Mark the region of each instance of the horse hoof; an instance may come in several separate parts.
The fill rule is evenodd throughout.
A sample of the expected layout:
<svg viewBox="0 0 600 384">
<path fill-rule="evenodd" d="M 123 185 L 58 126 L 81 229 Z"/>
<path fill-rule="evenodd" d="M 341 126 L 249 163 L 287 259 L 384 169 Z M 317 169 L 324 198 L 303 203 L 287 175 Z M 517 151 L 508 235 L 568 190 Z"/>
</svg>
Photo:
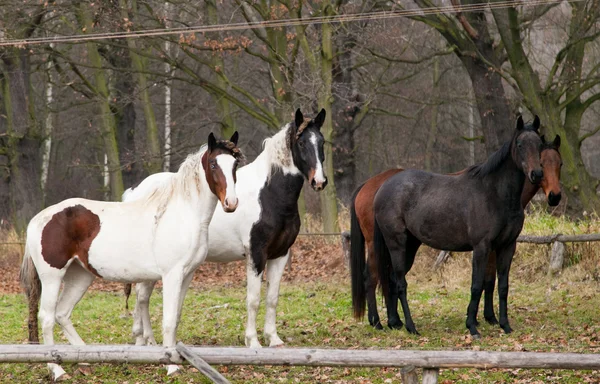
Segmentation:
<svg viewBox="0 0 600 384">
<path fill-rule="evenodd" d="M 377 330 L 383 330 L 383 327 L 379 321 L 377 324 L 373 325 L 373 329 L 374 328 Z"/>
<path fill-rule="evenodd" d="M 473 340 L 479 340 L 481 339 L 481 335 L 478 333 L 474 334 L 472 334 L 471 337 Z"/>
<path fill-rule="evenodd" d="M 485 319 L 487 323 L 491 325 L 495 325 L 500 324 L 495 316 L 493 317 L 486 317 Z"/>
<path fill-rule="evenodd" d="M 416 335 L 420 335 L 420 334 L 416 329 L 416 327 L 412 326 L 407 326 L 406 328 L 409 333 L 412 334 Z"/>
<path fill-rule="evenodd" d="M 393 322 L 388 322 L 388 328 L 396 330 L 398 330 L 402 329 L 404 325 L 402 322 L 403 321 L 391 321 Z"/>
<path fill-rule="evenodd" d="M 257 348 L 262 348 L 262 346 L 256 337 L 246 337 L 245 343 L 247 347 L 256 349 Z"/>
<path fill-rule="evenodd" d="M 284 343 L 278 336 L 275 336 L 271 338 L 271 343 L 270 341 L 269 347 L 273 348 L 276 347 L 281 347 L 285 344 Z"/>
<path fill-rule="evenodd" d="M 509 334 L 513 332 L 513 329 L 508 325 L 504 326 L 502 326 L 500 327 L 504 330 L 505 334 Z"/>
<path fill-rule="evenodd" d="M 167 376 L 172 376 L 177 375 L 180 373 L 180 369 L 178 365 L 168 365 L 167 368 Z"/>
<path fill-rule="evenodd" d="M 53 379 L 54 382 L 59 382 L 66 381 L 71 379 L 71 376 L 65 373 L 64 373 L 59 376 Z"/>
</svg>

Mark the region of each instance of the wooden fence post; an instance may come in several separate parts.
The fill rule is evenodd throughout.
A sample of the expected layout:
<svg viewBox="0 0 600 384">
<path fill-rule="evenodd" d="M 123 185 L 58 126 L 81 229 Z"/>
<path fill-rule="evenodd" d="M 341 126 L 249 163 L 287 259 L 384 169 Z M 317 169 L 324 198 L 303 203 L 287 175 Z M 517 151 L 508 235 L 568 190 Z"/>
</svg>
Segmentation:
<svg viewBox="0 0 600 384">
<path fill-rule="evenodd" d="M 401 372 L 401 380 L 403 384 L 418 384 L 418 378 L 417 371 L 415 366 L 407 366 L 403 368 L 402 368 L 400 374 Z"/>
<path fill-rule="evenodd" d="M 439 370 L 438 368 L 427 368 L 423 369 L 423 375 L 422 384 L 437 384 L 438 380 Z"/>
<path fill-rule="evenodd" d="M 346 267 L 349 268 L 350 266 L 350 234 L 347 230 L 341 233 L 342 248 Z"/>
<path fill-rule="evenodd" d="M 559 241 L 555 241 L 552 245 L 551 255 L 550 260 L 548 274 L 554 274 L 558 273 L 562 270 L 564 261 L 565 245 Z"/>
</svg>

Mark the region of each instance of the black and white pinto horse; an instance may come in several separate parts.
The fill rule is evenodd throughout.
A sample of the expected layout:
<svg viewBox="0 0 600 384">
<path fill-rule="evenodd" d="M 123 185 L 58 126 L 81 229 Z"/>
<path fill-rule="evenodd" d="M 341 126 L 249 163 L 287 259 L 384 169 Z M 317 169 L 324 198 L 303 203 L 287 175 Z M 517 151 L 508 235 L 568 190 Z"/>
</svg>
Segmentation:
<svg viewBox="0 0 600 384">
<path fill-rule="evenodd" d="M 284 344 L 276 330 L 276 312 L 280 283 L 289 255 L 289 250 L 298 235 L 301 223 L 297 203 L 305 177 L 316 192 L 322 190 L 327 184 L 323 166 L 324 158 L 324 138 L 320 131 L 327 112 L 323 108 L 314 119 L 305 119 L 299 108 L 295 115 L 295 121 L 284 126 L 278 133 L 263 142 L 264 149 L 255 160 L 237 171 L 236 191 L 239 201 L 238 209 L 233 213 L 224 214 L 217 209 L 209 226 L 209 248 L 206 262 L 229 262 L 247 259 L 247 308 L 248 314 L 245 335 L 245 345 L 252 348 L 261 348 L 256 329 L 256 320 L 260 299 L 261 280 L 266 267 L 267 280 L 266 309 L 264 332 L 266 342 L 272 347 Z M 155 281 L 136 284 L 136 306 L 134 312 L 133 334 L 137 345 L 155 344 L 149 316 L 149 301 Z M 172 172 L 152 174 L 133 189 L 128 189 L 123 196 L 123 201 L 130 201 L 144 197 L 172 177 Z"/>
</svg>

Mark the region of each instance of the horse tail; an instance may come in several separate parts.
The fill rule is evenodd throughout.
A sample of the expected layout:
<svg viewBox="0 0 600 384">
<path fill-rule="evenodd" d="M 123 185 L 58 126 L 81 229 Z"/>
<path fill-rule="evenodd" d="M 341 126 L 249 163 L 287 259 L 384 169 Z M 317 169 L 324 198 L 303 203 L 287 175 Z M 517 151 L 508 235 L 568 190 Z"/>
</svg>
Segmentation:
<svg viewBox="0 0 600 384">
<path fill-rule="evenodd" d="M 385 239 L 379 225 L 376 216 L 374 222 L 374 257 L 376 257 L 378 261 L 378 269 L 379 281 L 385 301 L 388 302 L 390 281 L 391 258 L 389 250 L 385 242 Z"/>
<path fill-rule="evenodd" d="M 124 284 L 125 303 L 125 309 L 128 310 L 129 310 L 128 301 L 131 294 L 132 288 L 132 284 L 130 283 L 126 283 L 128 284 Z"/>
<path fill-rule="evenodd" d="M 41 282 L 27 245 L 26 245 L 19 276 L 20 282 L 28 300 L 29 311 L 28 322 L 28 339 L 30 343 L 39 343 L 38 314 L 41 292 Z"/>
<path fill-rule="evenodd" d="M 352 298 L 353 316 L 357 319 L 362 319 L 365 313 L 366 293 L 364 278 L 365 268 L 365 238 L 362 232 L 355 207 L 356 202 L 356 198 L 363 185 L 357 188 L 352 197 L 351 204 L 351 231 L 350 262 L 351 276 Z"/>
</svg>

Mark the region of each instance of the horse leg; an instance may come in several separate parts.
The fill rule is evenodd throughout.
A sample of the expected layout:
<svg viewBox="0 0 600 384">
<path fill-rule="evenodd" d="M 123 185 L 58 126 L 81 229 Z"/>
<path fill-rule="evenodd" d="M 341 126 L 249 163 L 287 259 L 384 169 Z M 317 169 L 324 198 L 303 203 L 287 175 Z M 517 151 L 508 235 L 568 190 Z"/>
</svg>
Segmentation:
<svg viewBox="0 0 600 384">
<path fill-rule="evenodd" d="M 385 302 L 388 316 L 388 327 L 391 329 L 401 329 L 404 325 L 400 318 L 398 311 L 399 289 L 399 284 L 397 274 L 393 269 L 389 271 L 390 276 L 389 283 L 389 300 Z"/>
<path fill-rule="evenodd" d="M 38 314 L 38 318 L 41 326 L 44 345 L 54 345 L 53 329 L 55 324 L 56 315 L 56 310 L 62 279 L 64 272 L 59 271 L 46 274 L 40 276 L 42 287 L 40 299 L 40 308 Z M 51 374 L 53 381 L 61 380 L 66 373 L 60 365 L 53 363 L 48 363 L 47 366 Z"/>
<path fill-rule="evenodd" d="M 155 286 L 156 282 L 142 282 L 136 284 L 136 303 L 133 315 L 134 321 L 132 330 L 136 345 L 156 345 L 156 341 L 153 334 L 149 311 L 149 301 L 152 293 Z"/>
<path fill-rule="evenodd" d="M 178 304 L 177 315 L 176 320 L 178 325 L 180 321 L 182 309 L 186 294 L 194 274 L 195 273 L 191 272 L 183 280 L 181 293 Z M 172 375 L 180 370 L 179 366 L 174 364 L 167 365 L 167 375 Z M 154 284 L 152 282 L 152 287 Z"/>
<path fill-rule="evenodd" d="M 280 284 L 285 267 L 289 258 L 289 249 L 288 252 L 283 256 L 276 259 L 268 260 L 266 272 L 267 276 L 266 310 L 264 332 L 265 340 L 269 342 L 269 347 L 274 347 L 285 344 L 284 343 L 277 334 L 276 325 L 276 309 L 278 302 Z"/>
<path fill-rule="evenodd" d="M 495 286 L 496 276 L 496 252 L 492 251 L 489 257 L 487 266 L 486 271 L 484 287 L 484 318 L 488 323 L 494 325 L 499 323 L 495 315 L 494 310 L 494 306 L 493 299 Z"/>
<path fill-rule="evenodd" d="M 175 350 L 176 338 L 178 323 L 179 306 L 181 301 L 181 296 L 184 292 L 183 285 L 187 278 L 184 274 L 183 270 L 179 268 L 175 268 L 163 276 L 163 346 L 170 349 L 172 355 L 171 359 L 176 360 L 180 359 L 178 354 Z M 168 375 L 172 374 L 178 370 L 177 365 L 168 365 Z"/>
<path fill-rule="evenodd" d="M 81 299 L 89 287 L 95 279 L 94 275 L 86 270 L 75 261 L 69 267 L 63 279 L 64 285 L 56 309 L 56 321 L 61 327 L 70 344 L 75 345 L 83 345 L 85 344 L 75 329 L 70 319 L 74 307 Z"/>
<path fill-rule="evenodd" d="M 399 298 L 399 287 L 404 279 L 406 272 L 406 250 L 408 238 L 408 234 L 402 223 L 398 223 L 397 228 L 390 232 L 386 230 L 385 226 L 380 227 L 390 254 L 392 268 L 389 272 L 391 275 L 389 281 L 389 293 L 386 301 L 386 305 L 388 317 L 388 327 L 392 329 L 401 329 L 403 325 L 397 310 L 397 305 Z M 408 307 L 408 303 L 405 305 Z"/>
<path fill-rule="evenodd" d="M 378 270 L 375 254 L 373 247 L 373 242 L 371 241 L 368 245 L 368 258 L 366 268 L 364 272 L 365 276 L 364 277 L 365 281 L 368 315 L 369 324 L 376 329 L 383 330 L 377 308 L 376 291 L 378 280 L 377 272 Z"/>
<path fill-rule="evenodd" d="M 516 246 L 516 241 L 507 246 L 497 250 L 497 263 L 498 283 L 499 305 L 499 325 L 507 334 L 512 332 L 512 329 L 509 324 L 507 309 L 507 301 L 509 286 L 509 273 Z"/>
<path fill-rule="evenodd" d="M 261 348 L 261 345 L 258 340 L 256 328 L 256 320 L 258 309 L 260 303 L 261 283 L 263 272 L 256 274 L 253 258 L 252 256 L 247 256 L 247 307 L 247 321 L 245 333 L 245 343 L 247 347 L 254 348 Z"/>
<path fill-rule="evenodd" d="M 407 282 L 405 276 L 405 274 L 409 272 L 413 265 L 416 253 L 421 244 L 415 237 L 409 234 L 407 237 L 406 248 L 404 274 L 401 280 L 398 284 L 398 296 L 404 313 L 407 331 L 412 334 L 419 334 L 412 319 L 407 298 Z"/>
<path fill-rule="evenodd" d="M 480 337 L 476 324 L 477 313 L 483 290 L 485 275 L 490 248 L 487 244 L 480 244 L 474 247 L 472 262 L 472 274 L 471 297 L 467 312 L 466 326 L 469 330 L 471 335 L 476 338 Z"/>
</svg>

